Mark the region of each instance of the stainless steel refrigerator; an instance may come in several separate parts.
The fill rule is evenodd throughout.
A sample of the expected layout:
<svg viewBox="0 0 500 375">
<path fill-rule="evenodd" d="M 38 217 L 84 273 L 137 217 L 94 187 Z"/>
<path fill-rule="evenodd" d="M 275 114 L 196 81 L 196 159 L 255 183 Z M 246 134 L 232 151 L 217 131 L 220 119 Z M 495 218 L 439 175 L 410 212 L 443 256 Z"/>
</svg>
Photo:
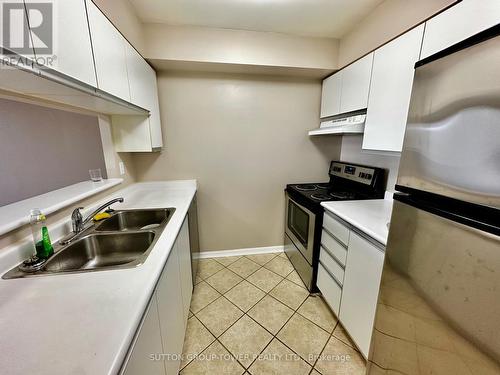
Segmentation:
<svg viewBox="0 0 500 375">
<path fill-rule="evenodd" d="M 404 144 L 397 183 L 388 241 L 368 365 L 368 374 L 425 374 L 448 375 L 467 374 L 474 375 L 500 374 L 500 37 L 499 25 L 417 63 Z"/>
</svg>

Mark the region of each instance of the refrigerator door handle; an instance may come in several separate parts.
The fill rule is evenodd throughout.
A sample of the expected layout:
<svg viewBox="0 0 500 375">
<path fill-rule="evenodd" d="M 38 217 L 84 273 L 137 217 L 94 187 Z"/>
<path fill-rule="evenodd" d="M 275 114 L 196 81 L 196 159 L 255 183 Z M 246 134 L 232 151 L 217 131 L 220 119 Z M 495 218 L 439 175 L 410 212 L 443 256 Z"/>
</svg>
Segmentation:
<svg viewBox="0 0 500 375">
<path fill-rule="evenodd" d="M 416 191 L 413 193 L 402 193 L 398 192 L 394 194 L 393 199 L 400 202 L 458 223 L 499 236 L 500 234 L 500 210 L 491 207 L 479 205 L 450 198 L 431 193 L 420 191 Z"/>
</svg>

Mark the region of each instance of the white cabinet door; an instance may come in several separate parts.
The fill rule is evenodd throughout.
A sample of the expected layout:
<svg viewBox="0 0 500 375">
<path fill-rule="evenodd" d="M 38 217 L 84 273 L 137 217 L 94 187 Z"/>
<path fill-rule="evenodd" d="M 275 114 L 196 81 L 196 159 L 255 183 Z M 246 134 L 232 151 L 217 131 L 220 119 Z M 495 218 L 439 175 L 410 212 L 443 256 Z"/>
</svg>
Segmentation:
<svg viewBox="0 0 500 375">
<path fill-rule="evenodd" d="M 420 25 L 378 49 L 374 53 L 374 57 L 370 91 L 362 148 L 374 150 L 395 151 L 400 152 L 402 148 L 408 112 L 414 73 L 414 63 L 418 62 L 424 29 L 424 25 Z"/>
<path fill-rule="evenodd" d="M 371 74 L 372 70 L 373 53 L 371 53 L 343 69 L 342 84 L 340 104 L 340 112 L 343 113 L 367 108 Z"/>
<path fill-rule="evenodd" d="M 149 65 L 135 49 L 127 42 L 125 47 L 127 67 L 131 98 L 131 102 L 145 109 L 150 110 L 154 100 L 151 88 L 151 72 L 155 76 L 156 81 L 156 74 Z"/>
<path fill-rule="evenodd" d="M 50 53 L 45 49 L 41 47 L 39 43 L 35 43 L 35 54 L 37 58 L 37 62 L 64 74 L 94 87 L 97 86 L 89 29 L 85 4 L 85 0 L 64 0 L 52 2 L 53 12 L 54 31 L 52 36 L 54 49 Z M 36 23 L 38 14 L 36 8 L 40 3 L 40 1 L 32 0 L 25 0 L 31 27 L 39 25 Z M 37 31 L 35 27 L 32 31 L 32 39 L 36 38 Z M 52 64 L 50 59 L 52 55 L 56 55 Z M 35 8 L 31 12 L 31 6 Z"/>
<path fill-rule="evenodd" d="M 88 16 L 94 54 L 97 77 L 98 88 L 103 91 L 130 102 L 130 95 L 125 50 L 126 44 L 128 43 L 120 33 L 91 0 L 86 0 Z"/>
<path fill-rule="evenodd" d="M 160 107 L 158 93 L 157 80 L 156 73 L 148 64 L 149 72 L 149 83 L 150 81 L 149 89 L 151 93 L 152 102 L 151 103 L 150 114 L 150 118 L 151 140 L 153 149 L 158 149 L 163 147 L 163 141 L 162 128 L 160 114 Z"/>
<path fill-rule="evenodd" d="M 424 39 L 420 58 L 423 59 L 479 32 L 500 23 L 500 0 L 464 0 L 426 22 Z"/>
<path fill-rule="evenodd" d="M 321 112 L 320 117 L 323 118 L 335 115 L 340 113 L 341 92 L 342 82 L 342 76 L 343 72 L 339 71 L 333 75 L 323 80 L 322 86 L 321 107 Z"/>
<path fill-rule="evenodd" d="M 181 288 L 183 303 L 183 314 L 185 325 L 187 323 L 193 288 L 193 284 L 191 268 L 191 254 L 189 238 L 189 234 L 188 217 L 186 217 L 182 226 L 176 242 L 178 246 L 177 248 L 178 252 L 179 264 L 181 283 Z"/>
<path fill-rule="evenodd" d="M 19 66 L 29 68 L 33 65 L 31 60 L 34 59 L 34 52 L 30 38 L 30 32 L 26 15 L 24 0 L 0 0 L 0 4 L 2 17 L 2 22 L 0 26 L 0 56 L 3 60 L 10 61 L 14 67 Z M 17 55 L 22 56 L 28 59 L 19 59 Z M 4 23 L 9 22 L 10 28 Z M 9 36 L 3 34 L 8 31 Z M 2 47 L 8 49 L 4 51 Z"/>
<path fill-rule="evenodd" d="M 152 152 L 149 117 L 140 115 L 114 115 L 112 118 L 112 127 L 113 139 L 116 152 Z"/>
<path fill-rule="evenodd" d="M 163 144 L 156 77 L 156 73 L 135 49 L 127 42 L 125 47 L 126 51 L 126 57 L 129 85 L 131 98 L 131 102 L 150 111 L 150 116 L 119 116 L 113 117 L 113 132 L 115 143 L 116 151 L 121 152 L 146 152 L 161 148 Z"/>
<path fill-rule="evenodd" d="M 365 358 L 368 356 L 374 320 L 379 290 L 384 258 L 384 253 L 380 249 L 361 237 L 357 234 L 351 231 L 346 268 L 345 272 L 340 309 L 340 320 L 349 334 L 361 351 Z"/>
<path fill-rule="evenodd" d="M 161 342 L 156 293 L 151 300 L 147 310 L 141 327 L 129 358 L 122 374 L 127 375 L 141 375 L 145 374 L 154 375 L 165 375 L 164 362 L 151 360 L 150 356 L 153 354 L 159 354 L 163 353 L 162 340 Z"/>
<path fill-rule="evenodd" d="M 170 358 L 166 357 L 165 362 L 166 373 L 169 375 L 178 373 L 180 365 L 180 356 L 182 352 L 185 330 L 183 311 L 183 302 L 182 298 L 178 254 L 178 242 L 176 241 L 170 253 L 166 264 L 159 281 L 157 288 L 157 297 L 158 309 L 162 340 L 164 353 L 172 356 Z"/>
</svg>

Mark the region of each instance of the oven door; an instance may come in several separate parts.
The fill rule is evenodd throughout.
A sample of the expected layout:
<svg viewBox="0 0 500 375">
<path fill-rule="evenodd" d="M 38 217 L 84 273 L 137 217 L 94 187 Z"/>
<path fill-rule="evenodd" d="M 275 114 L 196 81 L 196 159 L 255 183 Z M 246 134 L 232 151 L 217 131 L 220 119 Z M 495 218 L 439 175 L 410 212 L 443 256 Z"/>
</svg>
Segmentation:
<svg viewBox="0 0 500 375">
<path fill-rule="evenodd" d="M 285 232 L 299 250 L 310 265 L 312 265 L 313 253 L 313 247 L 315 224 L 315 214 L 310 211 L 290 198 L 288 194 L 286 194 L 286 199 Z"/>
</svg>

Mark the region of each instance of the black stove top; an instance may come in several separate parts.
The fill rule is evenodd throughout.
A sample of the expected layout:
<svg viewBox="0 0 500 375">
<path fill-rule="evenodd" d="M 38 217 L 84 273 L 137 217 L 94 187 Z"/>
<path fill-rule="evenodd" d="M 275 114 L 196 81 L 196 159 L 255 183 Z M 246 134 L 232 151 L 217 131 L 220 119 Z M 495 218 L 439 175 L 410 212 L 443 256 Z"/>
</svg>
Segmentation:
<svg viewBox="0 0 500 375">
<path fill-rule="evenodd" d="M 331 163 L 329 174 L 330 178 L 329 182 L 314 183 L 292 184 L 287 185 L 286 190 L 289 195 L 299 203 L 314 211 L 322 210 L 320 203 L 328 201 L 359 200 L 383 198 L 385 189 L 384 186 L 384 177 L 385 171 L 379 168 L 371 167 L 335 161 Z"/>
<path fill-rule="evenodd" d="M 311 183 L 309 184 L 295 184 L 287 185 L 287 190 L 293 190 L 302 195 L 306 198 L 314 201 L 321 202 L 325 201 L 346 200 L 363 199 L 367 199 L 365 195 L 351 191 L 341 190 L 336 190 L 335 186 L 328 183 Z"/>
</svg>

